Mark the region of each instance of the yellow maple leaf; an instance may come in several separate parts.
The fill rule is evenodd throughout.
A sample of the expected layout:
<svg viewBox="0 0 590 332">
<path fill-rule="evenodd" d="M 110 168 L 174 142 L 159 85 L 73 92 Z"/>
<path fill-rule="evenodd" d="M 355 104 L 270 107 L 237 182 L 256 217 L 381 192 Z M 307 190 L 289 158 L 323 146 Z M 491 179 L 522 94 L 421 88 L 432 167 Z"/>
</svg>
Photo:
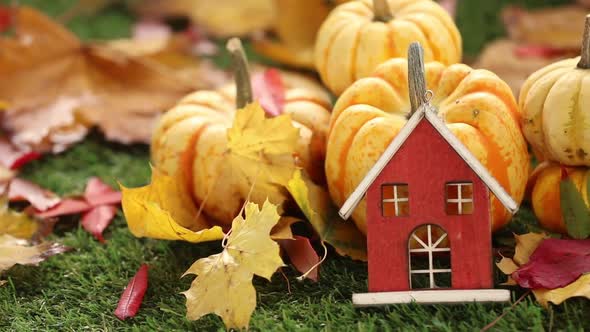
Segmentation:
<svg viewBox="0 0 590 332">
<path fill-rule="evenodd" d="M 279 245 L 270 239 L 271 228 L 276 225 L 280 218 L 277 212 L 277 206 L 266 201 L 261 210 L 256 204 L 248 202 L 245 208 L 245 218 L 238 216 L 233 220 L 231 231 L 227 237 L 223 252 L 196 261 L 185 274 L 194 274 L 198 276 L 192 283 L 190 289 L 183 293 L 187 298 L 187 319 L 197 319 L 209 313 L 214 313 L 221 317 L 227 328 L 246 328 L 256 305 L 256 293 L 252 283 L 253 274 L 269 279 L 276 270 L 283 265 L 279 252 Z"/>
<path fill-rule="evenodd" d="M 274 204 L 281 204 L 286 197 L 284 193 L 284 188 L 291 177 L 296 168 L 294 157 L 299 136 L 299 130 L 292 125 L 291 117 L 286 114 L 272 118 L 266 118 L 264 111 L 260 105 L 256 102 L 248 105 L 236 113 L 233 125 L 227 132 L 228 141 L 227 160 L 225 174 L 234 178 L 237 186 L 245 198 L 249 196 L 249 201 L 262 202 L 268 198 Z"/>
<path fill-rule="evenodd" d="M 8 198 L 5 194 L 0 197 L 0 235 L 6 234 L 23 239 L 29 239 L 38 231 L 39 225 L 37 221 L 25 214 L 8 209 Z"/>
<path fill-rule="evenodd" d="M 220 226 L 211 226 L 204 215 L 200 215 L 192 202 L 187 190 L 177 183 L 176 179 L 166 175 L 154 168 L 152 172 L 152 180 L 149 185 L 138 188 L 127 188 L 121 185 L 122 197 L 122 206 L 130 231 L 137 237 L 146 237 L 169 240 L 182 240 L 195 243 L 222 239 L 224 234 Z"/>
<path fill-rule="evenodd" d="M 46 242 L 35 246 L 29 246 L 28 241 L 5 234 L 0 236 L 0 272 L 8 269 L 17 264 L 26 265 L 35 265 L 45 260 L 47 257 L 64 252 L 67 248 L 59 244 Z"/>
<path fill-rule="evenodd" d="M 315 184 L 298 169 L 294 174 L 292 179 L 288 183 L 287 188 L 293 198 L 322 240 L 332 245 L 340 255 L 346 255 L 358 260 L 367 260 L 366 243 L 366 238 L 356 227 L 353 223 L 342 220 L 338 214 L 337 208 L 333 204 L 327 191 L 321 187 Z"/>
<path fill-rule="evenodd" d="M 550 290 L 546 289 L 539 289 L 533 290 L 533 293 L 540 304 L 545 307 L 548 307 L 548 303 L 551 302 L 557 305 L 561 304 L 564 301 L 572 297 L 585 297 L 590 299 L 590 274 L 586 274 L 581 276 L 574 282 L 564 287 Z"/>
</svg>

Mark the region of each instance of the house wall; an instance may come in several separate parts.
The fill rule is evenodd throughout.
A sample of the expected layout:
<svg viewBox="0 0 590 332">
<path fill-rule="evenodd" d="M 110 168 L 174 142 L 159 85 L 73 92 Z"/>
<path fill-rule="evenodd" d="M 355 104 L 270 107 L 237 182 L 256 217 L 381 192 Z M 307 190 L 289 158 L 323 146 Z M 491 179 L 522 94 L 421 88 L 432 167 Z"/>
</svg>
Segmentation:
<svg viewBox="0 0 590 332">
<path fill-rule="evenodd" d="M 448 232 L 451 248 L 452 288 L 461 289 L 489 288 L 493 286 L 489 200 L 489 190 L 477 175 L 447 143 L 425 118 L 423 119 L 369 189 L 367 193 L 369 288 L 370 292 L 405 290 L 409 290 L 408 257 L 408 239 L 416 228 L 425 224 L 436 224 Z M 445 185 L 448 181 L 473 181 L 474 214 L 468 215 L 450 216 L 446 214 Z M 381 214 L 381 183 L 409 183 L 409 216 L 384 218 Z"/>
</svg>

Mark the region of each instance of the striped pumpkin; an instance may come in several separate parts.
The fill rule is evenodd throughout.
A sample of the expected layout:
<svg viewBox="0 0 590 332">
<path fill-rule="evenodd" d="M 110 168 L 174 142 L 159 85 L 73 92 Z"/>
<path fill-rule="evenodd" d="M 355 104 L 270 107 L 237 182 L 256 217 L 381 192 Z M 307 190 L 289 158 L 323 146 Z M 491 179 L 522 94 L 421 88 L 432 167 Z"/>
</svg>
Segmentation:
<svg viewBox="0 0 590 332">
<path fill-rule="evenodd" d="M 586 18 L 586 24 L 581 57 L 559 61 L 539 70 L 530 76 L 521 89 L 519 100 L 522 116 L 522 125 L 525 136 L 539 159 L 556 161 L 561 164 L 571 166 L 590 166 L 590 18 Z"/>
<path fill-rule="evenodd" d="M 235 85 L 231 85 L 215 91 L 198 91 L 185 97 L 173 108 L 163 115 L 152 138 L 151 155 L 154 165 L 165 173 L 178 178 L 186 186 L 195 203 L 199 206 L 206 200 L 203 210 L 204 214 L 220 225 L 230 225 L 247 196 L 235 190 L 233 179 L 217 177 L 217 172 L 223 159 L 223 155 L 227 148 L 227 129 L 231 127 L 236 110 Z M 331 107 L 329 96 L 321 86 L 314 82 L 285 72 L 280 72 L 286 89 L 286 101 L 282 113 L 290 114 L 295 127 L 300 129 L 300 140 L 297 147 L 297 154 L 299 162 L 315 180 L 321 181 L 323 174 L 323 164 L 325 153 L 325 142 Z"/>
<path fill-rule="evenodd" d="M 460 34 L 453 20 L 445 10 L 435 2 L 430 0 L 360 0 L 342 4 L 334 9 L 320 28 L 315 44 L 315 65 L 325 85 L 338 96 L 356 80 L 371 75 L 378 65 L 391 58 L 406 56 L 409 44 L 416 41 L 421 43 L 424 48 L 426 61 L 437 61 L 449 65 L 461 61 L 462 43 Z"/>
<path fill-rule="evenodd" d="M 448 67 L 438 62 L 426 63 L 427 88 L 435 94 L 431 101 L 450 129 L 513 197 L 518 203 L 523 199 L 529 168 L 529 157 L 524 139 L 519 127 L 519 114 L 516 102 L 508 85 L 491 72 L 484 70 L 475 70 L 463 64 L 456 64 Z M 338 100 L 331 117 L 326 159 L 326 173 L 329 190 L 334 201 L 340 206 L 357 186 L 407 121 L 406 116 L 410 111 L 407 66 L 406 59 L 392 59 L 379 66 L 371 77 L 361 79 L 348 88 Z M 497 230 L 506 224 L 512 215 L 493 196 L 491 202 L 493 230 Z M 360 230 L 366 232 L 365 201 L 353 212 L 353 218 Z M 419 165 L 416 171 L 420 173 L 421 167 L 444 167 L 444 165 Z"/>
<path fill-rule="evenodd" d="M 563 234 L 568 234 L 562 214 L 560 192 L 560 184 L 562 177 L 562 172 L 565 171 L 568 177 L 573 183 L 585 202 L 587 207 L 590 208 L 590 197 L 588 197 L 588 179 L 590 176 L 590 169 L 583 167 L 565 167 L 556 163 L 550 162 L 545 162 L 538 165 L 534 172 L 533 172 L 529 181 L 529 188 L 531 196 L 531 202 L 534 212 L 538 219 L 541 226 L 550 231 Z"/>
</svg>

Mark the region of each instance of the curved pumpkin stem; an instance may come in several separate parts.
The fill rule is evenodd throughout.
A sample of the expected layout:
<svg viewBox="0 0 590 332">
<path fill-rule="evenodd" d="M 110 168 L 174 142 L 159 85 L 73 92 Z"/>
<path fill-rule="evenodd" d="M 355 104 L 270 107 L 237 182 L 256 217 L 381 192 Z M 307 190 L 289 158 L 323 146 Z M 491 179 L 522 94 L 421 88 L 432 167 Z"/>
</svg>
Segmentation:
<svg viewBox="0 0 590 332">
<path fill-rule="evenodd" d="M 391 10 L 388 3 L 388 0 L 373 0 L 373 5 L 374 17 L 375 21 L 386 22 L 390 21 L 393 17 Z"/>
<path fill-rule="evenodd" d="M 239 38 L 232 38 L 227 42 L 226 49 L 231 53 L 234 70 L 234 78 L 236 86 L 236 106 L 238 110 L 253 102 L 253 96 L 247 59 L 241 42 Z"/>
<path fill-rule="evenodd" d="M 585 69 L 590 69 L 590 15 L 587 15 L 585 21 L 585 26 L 582 45 L 581 52 L 581 58 L 577 66 L 578 68 Z"/>
<path fill-rule="evenodd" d="M 425 102 L 426 94 L 427 93 L 426 86 L 424 59 L 424 52 L 422 47 L 419 42 L 414 42 L 409 46 L 408 53 L 408 84 L 410 97 L 411 109 L 410 116 Z"/>
</svg>

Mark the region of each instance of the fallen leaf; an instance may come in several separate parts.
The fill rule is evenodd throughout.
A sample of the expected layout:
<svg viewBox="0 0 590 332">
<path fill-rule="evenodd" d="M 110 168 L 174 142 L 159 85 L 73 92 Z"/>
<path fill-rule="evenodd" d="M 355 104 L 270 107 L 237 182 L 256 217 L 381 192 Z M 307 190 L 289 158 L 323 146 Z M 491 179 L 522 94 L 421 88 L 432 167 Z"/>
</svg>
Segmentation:
<svg viewBox="0 0 590 332">
<path fill-rule="evenodd" d="M 2 137 L 0 140 L 0 160 L 2 165 L 10 170 L 14 170 L 19 168 L 31 161 L 40 158 L 40 154 L 29 149 L 21 149 L 17 148 L 10 143 L 7 139 Z"/>
<path fill-rule="evenodd" d="M 567 240 L 549 239 L 546 234 L 529 233 L 524 235 L 515 235 L 516 241 L 515 255 L 513 259 L 504 257 L 497 265 L 501 271 L 509 276 L 507 284 L 512 285 L 519 285 L 527 288 L 531 288 L 538 302 L 544 307 L 548 307 L 548 301 L 558 305 L 570 297 L 584 296 L 590 298 L 590 276 L 588 267 L 590 254 L 588 249 L 590 245 L 590 240 Z M 544 286 L 554 286 L 559 287 L 552 289 L 544 288 Z M 569 285 L 564 284 L 569 281 Z"/>
<path fill-rule="evenodd" d="M 168 240 L 181 240 L 195 243 L 200 242 L 223 239 L 224 234 L 220 226 L 211 227 L 203 215 L 199 216 L 196 208 L 184 188 L 177 183 L 177 179 L 164 174 L 153 167 L 151 183 L 146 186 L 138 188 L 127 188 L 121 185 L 122 197 L 122 207 L 129 229 L 134 236 Z"/>
<path fill-rule="evenodd" d="M 8 281 L 6 280 L 0 280 L 0 287 L 4 286 Z"/>
<path fill-rule="evenodd" d="M 91 210 L 84 214 L 81 220 L 81 224 L 84 229 L 95 237 L 99 242 L 104 243 L 105 241 L 102 234 L 103 232 L 109 225 L 116 214 L 117 210 L 116 206 L 108 205 L 103 205 L 96 207 L 92 208 Z"/>
<path fill-rule="evenodd" d="M 353 223 L 345 221 L 339 217 L 337 208 L 332 203 L 328 193 L 325 189 L 315 184 L 298 170 L 294 174 L 292 179 L 288 182 L 287 189 L 322 240 L 332 245 L 340 255 L 347 255 L 354 259 L 367 261 L 366 238 L 356 227 Z"/>
<path fill-rule="evenodd" d="M 0 272 L 4 271 L 17 264 L 24 265 L 36 265 L 51 256 L 62 253 L 68 250 L 68 248 L 56 243 L 50 243 L 48 242 L 33 246 L 29 245 L 28 241 L 21 239 L 19 239 L 7 234 L 0 235 Z"/>
<path fill-rule="evenodd" d="M 84 194 L 84 198 L 89 204 L 93 206 L 118 204 L 121 203 L 121 191 L 116 191 L 96 177 L 93 177 L 88 180 L 85 190 Z"/>
<path fill-rule="evenodd" d="M 590 299 L 590 274 L 585 274 L 577 279 L 576 281 L 563 288 L 558 288 L 550 290 L 546 289 L 536 289 L 532 291 L 538 302 L 547 309 L 549 301 L 557 305 L 570 298 L 575 297 L 585 297 Z"/>
<path fill-rule="evenodd" d="M 282 114 L 285 101 L 285 87 L 279 70 L 273 68 L 259 72 L 252 76 L 252 87 L 255 101 L 256 99 L 269 117 L 273 117 Z"/>
<path fill-rule="evenodd" d="M 282 216 L 277 224 L 273 228 L 271 232 L 271 238 L 274 240 L 290 240 L 294 239 L 294 237 L 290 226 L 298 222 L 302 222 L 302 220 L 298 218 L 287 216 Z"/>
<path fill-rule="evenodd" d="M 279 205 L 286 199 L 283 191 L 296 168 L 294 156 L 299 135 L 299 130 L 294 127 L 290 116 L 285 114 L 272 118 L 266 118 L 264 111 L 256 101 L 237 111 L 232 127 L 227 130 L 228 143 L 227 160 L 227 168 L 224 174 L 231 174 L 236 180 L 236 186 L 241 190 L 244 197 L 250 197 L 250 201 L 262 202 L 267 198 L 271 199 L 271 203 Z"/>
<path fill-rule="evenodd" d="M 34 219 L 23 213 L 14 211 L 9 209 L 7 196 L 6 195 L 0 196 L 0 235 L 4 235 L 6 234 L 23 239 L 30 239 L 39 229 L 39 223 Z"/>
<path fill-rule="evenodd" d="M 130 317 L 134 317 L 137 313 L 143 300 L 146 291 L 148 286 L 148 265 L 143 264 L 132 279 L 131 279 L 121 295 L 118 305 L 114 313 L 117 318 L 124 320 Z"/>
<path fill-rule="evenodd" d="M 563 287 L 571 283 L 586 273 L 590 273 L 590 240 L 574 240 L 552 239 L 545 239 L 535 250 L 527 263 L 521 266 L 517 270 L 512 273 L 512 277 L 521 287 L 533 289 L 542 288 L 552 289 Z"/>
<path fill-rule="evenodd" d="M 227 329 L 238 329 L 247 328 L 252 314 L 256 305 L 256 292 L 252 284 L 253 274 L 269 279 L 276 270 L 283 265 L 279 252 L 279 247 L 277 243 L 271 240 L 269 234 L 280 218 L 277 212 L 277 206 L 266 201 L 261 210 L 256 204 L 248 202 L 245 208 L 245 218 L 238 216 L 233 220 L 231 230 L 227 237 L 222 253 L 197 260 L 183 275 L 193 274 L 198 276 L 192 283 L 190 289 L 183 293 L 187 299 L 187 319 L 196 320 L 209 313 L 214 313 L 221 317 Z"/>
<path fill-rule="evenodd" d="M 562 178 L 560 182 L 560 204 L 564 221 L 567 229 L 568 235 L 575 239 L 584 239 L 590 237 L 590 210 L 586 205 L 584 199 L 574 183 L 568 176 L 566 170 L 562 168 Z"/>
<path fill-rule="evenodd" d="M 9 186 L 9 199 L 11 202 L 18 201 L 28 201 L 33 207 L 39 211 L 44 211 L 55 206 L 61 202 L 61 198 L 54 193 L 41 187 L 34 183 L 16 177 L 15 179 L 11 180 Z"/>
<path fill-rule="evenodd" d="M 320 258 L 312 246 L 308 238 L 300 236 L 294 236 L 294 240 L 282 240 L 279 242 L 281 247 L 285 251 L 291 262 L 299 272 L 305 274 L 307 278 L 317 282 L 318 280 L 318 266 L 315 266 L 320 263 Z M 311 270 L 311 272 L 307 272 Z"/>
<path fill-rule="evenodd" d="M 162 112 L 175 104 L 178 99 L 194 89 L 208 87 L 188 74 L 198 72 L 198 62 L 186 54 L 190 45 L 183 37 L 176 36 L 162 40 L 122 40 L 84 44 L 69 31 L 41 13 L 27 6 L 20 6 L 16 12 L 16 30 L 14 36 L 3 36 L 0 40 L 0 75 L 4 78 L 0 83 L 0 101 L 10 106 L 5 111 L 2 125 L 11 136 L 12 142 L 31 147 L 36 151 L 47 151 L 58 152 L 84 137 L 91 126 L 98 125 L 108 138 L 125 143 L 136 142 L 149 142 L 152 125 Z"/>
<path fill-rule="evenodd" d="M 245 35 L 265 28 L 271 25 L 274 20 L 274 4 L 272 0 L 219 0 L 215 1 L 207 0 L 146 0 L 139 1 L 132 7 L 141 15 L 150 18 L 159 18 L 173 16 L 183 16 L 188 17 L 198 24 L 203 26 L 211 33 L 219 37 L 240 36 Z"/>
<path fill-rule="evenodd" d="M 77 199 L 71 199 L 67 198 L 69 199 L 64 199 L 58 204 L 51 208 L 44 211 L 38 211 L 34 215 L 42 219 L 52 218 L 67 215 L 82 213 L 90 210 L 92 207 L 89 203 L 83 200 Z"/>
</svg>

